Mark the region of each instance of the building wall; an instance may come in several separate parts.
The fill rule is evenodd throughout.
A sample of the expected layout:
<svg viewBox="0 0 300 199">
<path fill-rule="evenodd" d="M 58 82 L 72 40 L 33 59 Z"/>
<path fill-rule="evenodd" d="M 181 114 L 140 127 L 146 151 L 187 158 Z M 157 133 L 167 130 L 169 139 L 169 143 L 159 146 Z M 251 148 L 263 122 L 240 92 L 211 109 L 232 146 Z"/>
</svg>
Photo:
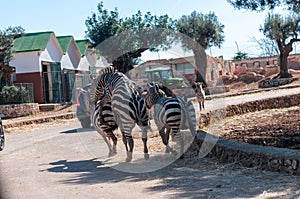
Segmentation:
<svg viewBox="0 0 300 199">
<path fill-rule="evenodd" d="M 44 91 L 42 79 L 42 73 L 40 72 L 35 72 L 31 73 L 24 73 L 16 74 L 16 82 L 14 83 L 33 83 L 34 93 L 34 102 L 39 103 L 44 103 Z"/>
<path fill-rule="evenodd" d="M 81 57 L 79 51 L 75 45 L 75 43 L 73 42 L 71 42 L 68 48 L 66 53 L 62 56 L 61 61 L 61 65 L 63 69 L 76 70 L 77 70 Z"/>
<path fill-rule="evenodd" d="M 60 62 L 62 57 L 63 53 L 54 34 L 53 34 L 46 47 L 44 51 L 41 52 L 40 59 L 40 63 L 39 63 L 41 66 L 41 61 L 50 62 Z"/>
<path fill-rule="evenodd" d="M 250 58 L 238 60 L 233 60 L 234 63 L 238 66 L 253 67 L 260 67 L 275 66 L 279 66 L 279 63 L 278 56 L 270 56 L 268 57 L 264 57 Z M 291 69 L 300 70 L 300 54 L 290 54 L 288 57 L 288 68 Z"/>
<path fill-rule="evenodd" d="M 40 51 L 31 51 L 33 52 L 29 52 L 15 53 L 13 60 L 8 64 L 16 68 L 16 73 L 26 73 L 39 72 L 41 71 L 40 66 L 39 59 Z"/>
<path fill-rule="evenodd" d="M 238 60 L 233 60 L 234 63 L 238 66 L 255 67 L 259 67 L 274 66 L 278 66 L 278 56 L 269 56 L 271 57 L 266 57 L 250 58 Z"/>
</svg>

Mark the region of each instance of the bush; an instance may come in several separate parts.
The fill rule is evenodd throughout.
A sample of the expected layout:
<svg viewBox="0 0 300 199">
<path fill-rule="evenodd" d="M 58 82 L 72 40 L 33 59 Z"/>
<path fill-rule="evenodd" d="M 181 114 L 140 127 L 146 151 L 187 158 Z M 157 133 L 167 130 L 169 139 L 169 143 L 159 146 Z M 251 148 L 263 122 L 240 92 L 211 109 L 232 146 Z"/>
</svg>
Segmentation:
<svg viewBox="0 0 300 199">
<path fill-rule="evenodd" d="M 14 104 L 27 103 L 31 102 L 30 99 L 28 91 L 23 87 L 19 88 L 18 88 L 14 86 L 4 86 L 1 91 L 0 94 L 0 104 Z"/>
</svg>

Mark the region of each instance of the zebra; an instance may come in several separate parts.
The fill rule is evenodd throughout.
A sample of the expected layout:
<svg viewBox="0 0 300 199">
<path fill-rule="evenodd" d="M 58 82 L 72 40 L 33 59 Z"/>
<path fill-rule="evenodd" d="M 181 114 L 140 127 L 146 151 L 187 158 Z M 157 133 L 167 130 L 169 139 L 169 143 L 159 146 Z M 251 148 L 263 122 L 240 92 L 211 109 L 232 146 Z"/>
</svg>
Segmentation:
<svg viewBox="0 0 300 199">
<path fill-rule="evenodd" d="M 111 102 L 106 103 L 102 108 L 101 106 L 101 99 L 96 102 L 94 112 L 92 115 L 92 123 L 95 128 L 100 135 L 102 135 L 102 136 L 108 147 L 109 151 L 108 157 L 113 156 L 113 155 L 117 154 L 116 146 L 117 144 L 117 138 L 114 133 L 114 132 L 118 127 L 117 125 L 112 111 Z M 107 137 L 113 141 L 113 146 L 111 146 L 110 142 L 105 138 Z M 103 97 L 105 96 L 104 94 Z"/>
<path fill-rule="evenodd" d="M 191 132 L 194 137 L 196 136 L 196 116 L 194 107 L 191 101 L 190 101 L 184 96 L 170 98 L 165 96 L 163 92 L 159 88 L 159 84 L 153 83 L 155 84 L 148 84 L 149 88 L 148 91 L 143 93 L 143 98 L 145 99 L 148 110 L 154 105 L 154 120 L 157 126 L 164 145 L 166 146 L 166 153 L 170 152 L 177 157 L 177 152 L 169 146 L 169 135 L 172 130 L 173 136 L 174 134 L 174 139 L 179 139 L 180 147 L 181 158 L 183 158 L 184 148 L 184 142 L 183 138 L 180 134 L 180 129 L 185 129 L 189 128 Z M 165 127 L 168 130 L 165 134 Z"/>
<path fill-rule="evenodd" d="M 200 112 L 203 108 L 204 109 L 205 93 L 204 89 L 203 88 L 203 83 L 201 82 L 194 82 L 194 84 L 192 86 L 193 89 L 195 90 L 196 98 L 198 102 L 199 106 L 199 107 Z"/>
<path fill-rule="evenodd" d="M 85 104 L 86 110 L 90 115 L 91 121 L 96 130 L 102 137 L 104 141 L 107 145 L 109 152 L 108 156 L 110 157 L 111 156 L 115 154 L 114 150 L 112 146 L 107 138 L 107 134 L 110 134 L 108 133 L 107 132 L 105 127 L 102 131 L 101 125 L 101 124 L 98 123 L 96 118 L 95 117 L 95 106 L 92 102 L 91 104 L 91 93 L 92 85 L 91 85 L 86 89 L 88 90 L 81 89 L 80 92 L 83 96 L 83 103 Z M 98 114 L 97 117 L 101 118 L 104 116 L 102 116 Z M 107 119 L 105 119 L 104 123 L 109 120 Z M 91 79 L 92 83 L 94 79 Z M 106 107 L 102 109 L 106 109 L 108 108 Z M 106 125 L 108 124 L 103 124 Z M 99 102 L 101 102 L 100 100 Z"/>
<path fill-rule="evenodd" d="M 104 95 L 104 96 L 100 103 L 100 106 L 103 107 L 106 103 L 111 102 L 111 106 L 114 117 L 117 125 L 120 129 L 122 133 L 122 139 L 126 149 L 127 155 L 126 162 L 130 162 L 132 159 L 132 154 L 134 146 L 134 141 L 132 137 L 132 130 L 136 124 L 141 128 L 142 132 L 142 139 L 144 146 L 144 158 L 149 159 L 147 143 L 148 116 L 145 102 L 141 95 L 135 88 L 135 86 L 129 78 L 122 73 L 116 71 L 114 67 L 110 66 L 101 70 L 98 75 L 96 79 L 93 83 L 93 90 L 92 103 L 96 104 L 97 101 Z"/>
</svg>

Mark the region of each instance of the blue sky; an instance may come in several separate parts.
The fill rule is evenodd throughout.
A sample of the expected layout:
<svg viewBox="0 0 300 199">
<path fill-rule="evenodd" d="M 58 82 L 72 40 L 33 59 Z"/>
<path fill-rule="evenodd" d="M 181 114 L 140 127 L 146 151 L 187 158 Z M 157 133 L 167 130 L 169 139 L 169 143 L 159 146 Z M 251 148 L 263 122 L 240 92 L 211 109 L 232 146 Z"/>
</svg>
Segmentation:
<svg viewBox="0 0 300 199">
<path fill-rule="evenodd" d="M 144 0 L 104 0 L 104 8 L 111 10 L 117 7 L 122 17 L 130 16 L 140 10 L 145 14 L 148 10 L 153 14 L 159 15 L 166 14 L 175 19 L 188 14 L 195 10 L 199 12 L 206 13 L 213 11 L 216 15 L 221 23 L 224 25 L 225 41 L 222 45 L 221 49 L 213 48 L 207 50 L 207 53 L 213 56 L 218 56 L 222 55 L 227 59 L 232 58 L 237 51 L 236 42 L 240 50 L 246 52 L 251 56 L 256 56 L 260 54 L 255 42 L 251 41 L 251 37 L 261 38 L 264 36 L 259 31 L 260 24 L 263 24 L 266 12 L 260 13 L 242 10 L 242 11 L 235 10 L 226 0 Z M 97 6 L 100 0 L 88 0 L 84 1 L 72 0 L 58 0 L 47 1 L 29 0 L 24 1 L 16 0 L 2 1 L 0 16 L 1 20 L 0 29 L 3 30 L 9 26 L 22 26 L 27 32 L 50 31 L 54 31 L 57 36 L 66 35 L 73 35 L 76 39 L 80 39 L 84 38 L 86 29 L 85 20 L 90 16 L 92 12 L 97 12 Z"/>
</svg>

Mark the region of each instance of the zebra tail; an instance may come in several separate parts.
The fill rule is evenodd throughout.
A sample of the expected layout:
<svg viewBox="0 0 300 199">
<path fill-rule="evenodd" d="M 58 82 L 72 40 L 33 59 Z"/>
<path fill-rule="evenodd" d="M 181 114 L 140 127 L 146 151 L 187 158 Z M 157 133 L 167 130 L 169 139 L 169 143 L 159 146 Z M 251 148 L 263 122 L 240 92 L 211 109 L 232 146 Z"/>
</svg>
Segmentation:
<svg viewBox="0 0 300 199">
<path fill-rule="evenodd" d="M 194 123 L 192 117 L 196 117 L 195 111 L 194 107 L 193 110 L 190 110 L 189 107 L 193 107 L 193 105 L 188 99 L 185 104 L 184 102 L 184 106 L 187 118 L 189 129 L 194 137 L 196 137 L 196 124 L 194 124 L 195 120 Z"/>
</svg>

